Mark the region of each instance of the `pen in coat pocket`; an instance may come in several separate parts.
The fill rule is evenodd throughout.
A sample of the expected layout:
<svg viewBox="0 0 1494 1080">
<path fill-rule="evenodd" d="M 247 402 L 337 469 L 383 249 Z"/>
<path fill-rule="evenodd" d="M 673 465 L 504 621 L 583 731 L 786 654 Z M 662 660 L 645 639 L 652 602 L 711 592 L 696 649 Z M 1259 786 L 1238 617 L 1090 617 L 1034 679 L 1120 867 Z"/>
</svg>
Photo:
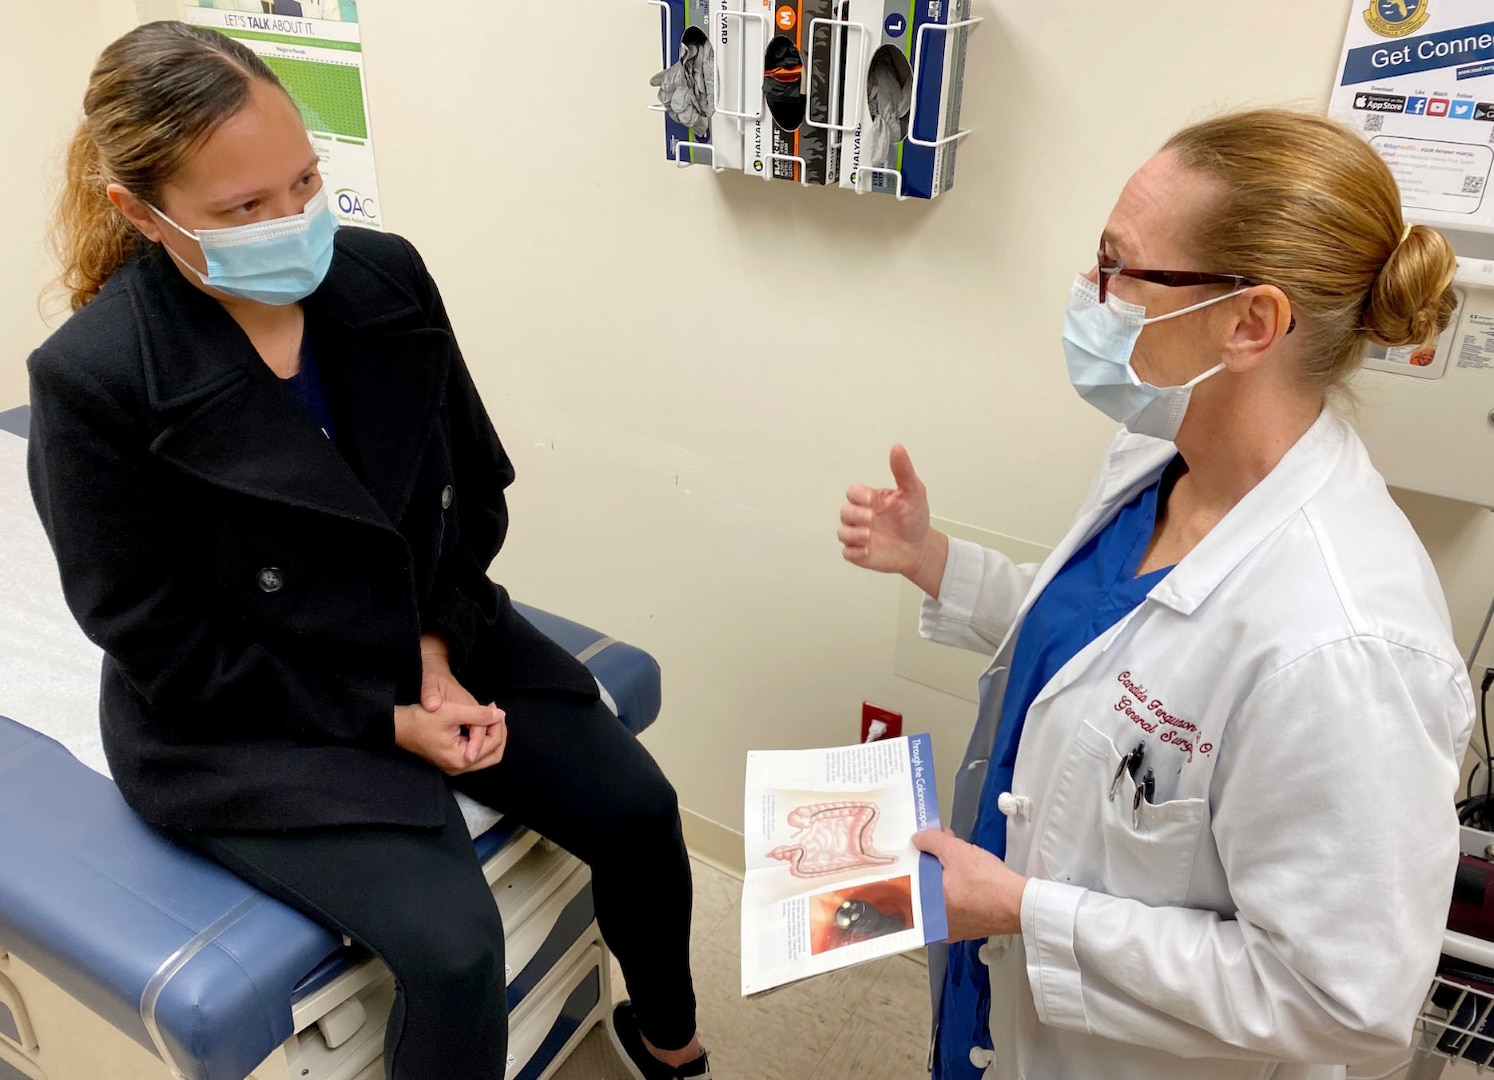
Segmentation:
<svg viewBox="0 0 1494 1080">
<path fill-rule="evenodd" d="M 1139 829 L 1141 814 L 1140 809 L 1143 799 L 1149 804 L 1154 802 L 1155 786 L 1155 777 L 1152 769 L 1148 769 L 1141 782 L 1137 784 L 1136 792 L 1133 798 L 1133 825 Z"/>
<path fill-rule="evenodd" d="M 1128 753 L 1123 756 L 1113 778 L 1109 793 L 1109 800 L 1114 801 L 1120 787 L 1122 778 L 1128 772 L 1134 781 L 1144 757 L 1146 741 L 1142 740 Z"/>
</svg>

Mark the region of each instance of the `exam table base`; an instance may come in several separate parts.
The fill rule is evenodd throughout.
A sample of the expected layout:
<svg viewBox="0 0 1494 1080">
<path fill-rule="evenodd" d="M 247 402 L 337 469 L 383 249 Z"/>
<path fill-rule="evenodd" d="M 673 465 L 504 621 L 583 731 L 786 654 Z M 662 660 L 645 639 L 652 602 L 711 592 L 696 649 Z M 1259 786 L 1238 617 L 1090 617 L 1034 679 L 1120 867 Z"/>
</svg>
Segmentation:
<svg viewBox="0 0 1494 1080">
<path fill-rule="evenodd" d="M 0 950 L 0 1080 L 168 1080 L 173 1074 L 162 1061 L 21 960 Z M 386 1019 L 394 997 L 393 978 L 384 966 L 371 960 L 345 973 L 294 1010 L 297 1031 L 244 1080 L 384 1080 L 382 1053 Z M 504 1080 L 549 1080 L 595 1025 L 603 1021 L 612 1001 L 609 959 L 594 920 L 517 1006 L 510 1017 L 510 1063 Z M 335 1009 L 361 1008 L 368 1019 L 331 1049 L 317 1024 Z M 560 856 L 546 875 L 546 894 L 586 879 L 584 868 L 569 856 Z M 515 857 L 534 843 L 512 845 L 487 868 L 496 895 L 503 889 Z M 530 919 L 507 931 L 509 945 L 524 949 L 519 940 L 533 931 Z"/>
</svg>

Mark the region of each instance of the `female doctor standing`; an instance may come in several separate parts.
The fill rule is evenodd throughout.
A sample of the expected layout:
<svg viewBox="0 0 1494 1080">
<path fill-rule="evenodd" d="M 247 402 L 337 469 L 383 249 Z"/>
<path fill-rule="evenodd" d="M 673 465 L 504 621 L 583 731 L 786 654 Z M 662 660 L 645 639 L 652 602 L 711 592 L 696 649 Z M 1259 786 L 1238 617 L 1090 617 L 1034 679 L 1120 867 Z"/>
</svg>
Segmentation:
<svg viewBox="0 0 1494 1080">
<path fill-rule="evenodd" d="M 1407 1044 L 1439 952 L 1459 846 L 1454 796 L 1473 716 L 1472 695 L 1431 563 L 1351 428 L 1324 403 L 1357 367 L 1367 345 L 1430 342 L 1451 318 L 1454 256 L 1440 233 L 1403 225 L 1396 183 L 1378 156 L 1353 134 L 1317 117 L 1261 110 L 1182 130 L 1128 182 L 1101 236 L 1097 266 L 1072 286 L 1062 349 L 1078 394 L 1127 427 L 1113 442 L 1072 528 L 1045 564 L 1026 566 L 930 529 L 926 492 L 900 446 L 891 453 L 895 489 L 850 488 L 839 535 L 849 562 L 907 576 L 927 593 L 921 629 L 931 639 L 996 655 L 982 681 L 978 720 L 956 782 L 952 832 L 919 834 L 918 843 L 942 862 L 952 944 L 934 951 L 935 1075 L 945 1080 L 1154 1080 L 1160 1078 L 1327 1080 L 1355 1062 Z"/>
<path fill-rule="evenodd" d="M 412 245 L 393 235 L 337 227 L 300 114 L 269 69 L 245 46 L 213 31 L 163 21 L 137 28 L 106 49 L 93 72 L 63 194 L 60 239 L 76 314 L 31 357 L 30 482 L 72 612 L 105 654 L 101 694 L 103 746 L 124 799 L 147 820 L 171 830 L 265 890 L 367 947 L 393 969 L 399 992 L 387 1030 L 385 1062 L 391 1080 L 492 1080 L 506 1073 L 507 1024 L 503 928 L 452 791 L 511 815 L 590 862 L 598 920 L 634 995 L 610 1020 L 635 1080 L 710 1076 L 697 1036 L 688 949 L 692 886 L 674 792 L 650 756 L 603 705 L 589 672 L 525 621 L 485 574 L 508 529 L 504 490 L 515 477 L 460 355 L 438 292 Z"/>
</svg>

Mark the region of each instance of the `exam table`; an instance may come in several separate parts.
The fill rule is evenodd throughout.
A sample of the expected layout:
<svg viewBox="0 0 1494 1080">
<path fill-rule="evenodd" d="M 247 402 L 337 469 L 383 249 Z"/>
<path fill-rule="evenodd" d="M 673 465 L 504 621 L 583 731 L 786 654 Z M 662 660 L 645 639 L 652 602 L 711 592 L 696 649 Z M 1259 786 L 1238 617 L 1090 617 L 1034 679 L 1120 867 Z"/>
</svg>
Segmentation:
<svg viewBox="0 0 1494 1080">
<path fill-rule="evenodd" d="M 391 974 L 373 957 L 142 822 L 125 806 L 104 765 L 97 732 L 98 653 L 73 623 L 63 603 L 55 568 L 25 487 L 24 452 L 29 409 L 0 412 L 0 1080 L 380 1080 L 385 1022 L 394 994 Z M 507 1080 L 547 1080 L 611 1006 L 610 965 L 595 922 L 588 869 L 537 834 L 463 799 L 463 812 L 505 926 L 510 1036 Z M 636 734 L 654 721 L 660 708 L 660 671 L 649 654 L 558 616 L 517 604 L 520 613 L 588 666 L 620 721 Z"/>
</svg>

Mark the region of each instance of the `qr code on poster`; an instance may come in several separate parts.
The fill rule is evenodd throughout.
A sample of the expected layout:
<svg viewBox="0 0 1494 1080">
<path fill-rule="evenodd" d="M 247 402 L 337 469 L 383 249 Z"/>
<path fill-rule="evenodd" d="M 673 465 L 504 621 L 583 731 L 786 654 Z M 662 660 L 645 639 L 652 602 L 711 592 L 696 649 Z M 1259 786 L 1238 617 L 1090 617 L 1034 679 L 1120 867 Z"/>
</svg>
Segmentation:
<svg viewBox="0 0 1494 1080">
<path fill-rule="evenodd" d="M 1481 194 L 1483 191 L 1486 177 L 1478 175 L 1465 175 L 1462 187 L 1462 193 L 1466 195 L 1474 195 Z"/>
<path fill-rule="evenodd" d="M 1367 132 L 1382 132 L 1384 124 L 1384 116 L 1379 114 L 1370 114 L 1365 117 L 1364 122 L 1364 130 Z"/>
</svg>

